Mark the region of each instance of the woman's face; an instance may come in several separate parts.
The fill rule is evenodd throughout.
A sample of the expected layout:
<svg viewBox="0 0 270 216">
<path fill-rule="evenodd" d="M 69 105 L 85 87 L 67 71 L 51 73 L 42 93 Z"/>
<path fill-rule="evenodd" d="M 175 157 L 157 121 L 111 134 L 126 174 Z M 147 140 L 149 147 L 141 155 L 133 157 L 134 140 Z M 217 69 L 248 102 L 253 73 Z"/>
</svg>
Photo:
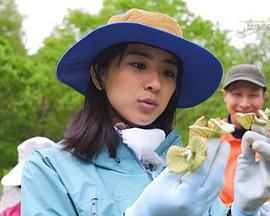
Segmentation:
<svg viewBox="0 0 270 216">
<path fill-rule="evenodd" d="M 142 126 L 149 125 L 160 116 L 167 106 L 171 97 L 175 90 L 178 70 L 176 58 L 171 54 L 163 50 L 149 46 L 140 44 L 129 44 L 126 49 L 119 64 L 119 57 L 113 60 L 106 74 L 102 78 L 105 90 L 109 101 L 114 109 L 125 119 L 131 123 Z"/>
</svg>

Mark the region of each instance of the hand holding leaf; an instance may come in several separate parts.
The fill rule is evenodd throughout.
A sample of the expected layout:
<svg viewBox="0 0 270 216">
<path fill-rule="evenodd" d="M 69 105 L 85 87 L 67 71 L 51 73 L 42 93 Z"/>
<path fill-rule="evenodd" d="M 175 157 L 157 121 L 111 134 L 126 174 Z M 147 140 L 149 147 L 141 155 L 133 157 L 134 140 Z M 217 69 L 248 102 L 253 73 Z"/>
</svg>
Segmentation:
<svg viewBox="0 0 270 216">
<path fill-rule="evenodd" d="M 184 147 L 173 146 L 169 148 L 167 155 L 167 163 L 170 171 L 177 173 L 193 171 L 200 167 L 206 158 L 207 148 L 207 138 L 216 138 L 225 133 L 230 133 L 234 131 L 234 125 L 228 123 L 218 118 L 215 119 L 213 118 L 210 119 L 207 124 L 204 116 L 200 117 L 194 124 L 189 127 L 190 131 L 189 137 L 189 141 L 187 146 L 183 148 Z"/>
<path fill-rule="evenodd" d="M 266 127 L 268 129 L 270 129 L 270 109 L 266 109 L 265 111 L 261 110 L 258 111 L 258 117 L 254 114 L 256 113 L 236 113 L 235 116 L 236 119 L 241 126 L 246 129 L 250 129 L 253 124 Z"/>
</svg>

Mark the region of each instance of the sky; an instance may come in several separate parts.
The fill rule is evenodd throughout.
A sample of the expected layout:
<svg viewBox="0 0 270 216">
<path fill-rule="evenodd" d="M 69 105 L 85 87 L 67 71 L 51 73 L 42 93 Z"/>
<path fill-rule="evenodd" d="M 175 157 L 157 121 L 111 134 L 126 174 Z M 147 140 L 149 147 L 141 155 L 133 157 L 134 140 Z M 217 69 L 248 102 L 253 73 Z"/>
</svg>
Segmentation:
<svg viewBox="0 0 270 216">
<path fill-rule="evenodd" d="M 50 35 L 51 32 L 54 27 L 61 24 L 64 17 L 68 12 L 68 9 L 81 9 L 88 12 L 93 13 L 98 13 L 102 6 L 102 0 L 16 0 L 19 12 L 24 16 L 23 29 L 25 33 L 24 42 L 29 53 L 31 54 L 35 53 L 38 48 L 42 45 L 42 42 L 45 37 Z"/>
<path fill-rule="evenodd" d="M 202 17 L 220 25 L 221 29 L 231 30 L 233 32 L 230 34 L 233 44 L 238 47 L 243 47 L 244 42 L 248 42 L 254 38 L 252 36 L 244 41 L 236 36 L 236 31 L 242 30 L 246 30 L 251 27 L 250 22 L 245 21 L 251 20 L 258 23 L 265 23 L 265 24 L 270 32 L 270 15 L 269 11 L 270 5 L 270 0 L 190 0 L 186 0 L 188 8 L 194 13 L 202 16 Z M 38 48 L 42 45 L 42 40 L 51 33 L 54 26 L 62 24 L 62 19 L 67 13 L 69 9 L 74 9 L 76 8 L 84 10 L 91 13 L 98 13 L 102 6 L 102 0 L 16 0 L 20 13 L 24 15 L 23 29 L 25 33 L 24 42 L 30 54 L 35 53 Z"/>
</svg>

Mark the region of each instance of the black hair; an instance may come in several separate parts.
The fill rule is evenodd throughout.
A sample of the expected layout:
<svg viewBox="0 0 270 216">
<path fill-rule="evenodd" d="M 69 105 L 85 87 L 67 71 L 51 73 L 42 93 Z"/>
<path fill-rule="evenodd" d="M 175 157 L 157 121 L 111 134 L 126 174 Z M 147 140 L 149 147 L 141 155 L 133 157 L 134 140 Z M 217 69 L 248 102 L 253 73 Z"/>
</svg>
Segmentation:
<svg viewBox="0 0 270 216">
<path fill-rule="evenodd" d="M 112 115 L 117 115 L 121 118 L 117 112 L 113 108 L 110 104 L 107 98 L 106 92 L 97 89 L 90 77 L 88 88 L 85 97 L 84 105 L 82 108 L 73 119 L 66 131 L 64 138 L 64 150 L 70 150 L 76 156 L 88 160 L 98 155 L 105 146 L 106 146 L 111 157 L 115 158 L 117 153 L 117 146 L 121 140 L 114 127 L 112 120 Z M 120 44 L 113 45 L 100 52 L 93 62 L 93 68 L 96 78 L 102 86 L 102 76 L 107 72 L 110 65 L 113 60 L 119 57 L 118 66 L 120 65 L 124 53 L 128 44 L 129 43 L 122 43 Z M 142 128 L 158 128 L 163 129 L 167 135 L 172 129 L 173 122 L 177 105 L 177 98 L 179 98 L 180 90 L 179 92 L 180 86 L 178 80 L 181 79 L 181 72 L 182 64 L 179 59 L 179 71 L 177 74 L 177 87 L 163 113 L 152 123 Z M 122 119 L 126 122 L 126 120 Z"/>
</svg>

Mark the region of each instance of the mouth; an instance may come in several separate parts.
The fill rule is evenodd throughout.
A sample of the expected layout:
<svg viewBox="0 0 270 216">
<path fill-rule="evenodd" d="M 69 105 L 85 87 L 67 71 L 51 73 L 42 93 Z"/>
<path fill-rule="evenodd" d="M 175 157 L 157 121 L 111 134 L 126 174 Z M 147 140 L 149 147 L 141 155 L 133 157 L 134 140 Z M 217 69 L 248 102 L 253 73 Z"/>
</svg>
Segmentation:
<svg viewBox="0 0 270 216">
<path fill-rule="evenodd" d="M 139 106 L 140 106 L 142 110 L 147 111 L 152 111 L 159 105 L 157 101 L 150 98 L 143 98 L 145 99 L 140 99 L 138 100 Z"/>
<path fill-rule="evenodd" d="M 158 106 L 158 104 L 156 100 L 150 98 L 146 98 L 144 99 L 139 99 L 138 101 L 139 103 L 143 103 L 148 104 L 154 106 Z"/>
</svg>

